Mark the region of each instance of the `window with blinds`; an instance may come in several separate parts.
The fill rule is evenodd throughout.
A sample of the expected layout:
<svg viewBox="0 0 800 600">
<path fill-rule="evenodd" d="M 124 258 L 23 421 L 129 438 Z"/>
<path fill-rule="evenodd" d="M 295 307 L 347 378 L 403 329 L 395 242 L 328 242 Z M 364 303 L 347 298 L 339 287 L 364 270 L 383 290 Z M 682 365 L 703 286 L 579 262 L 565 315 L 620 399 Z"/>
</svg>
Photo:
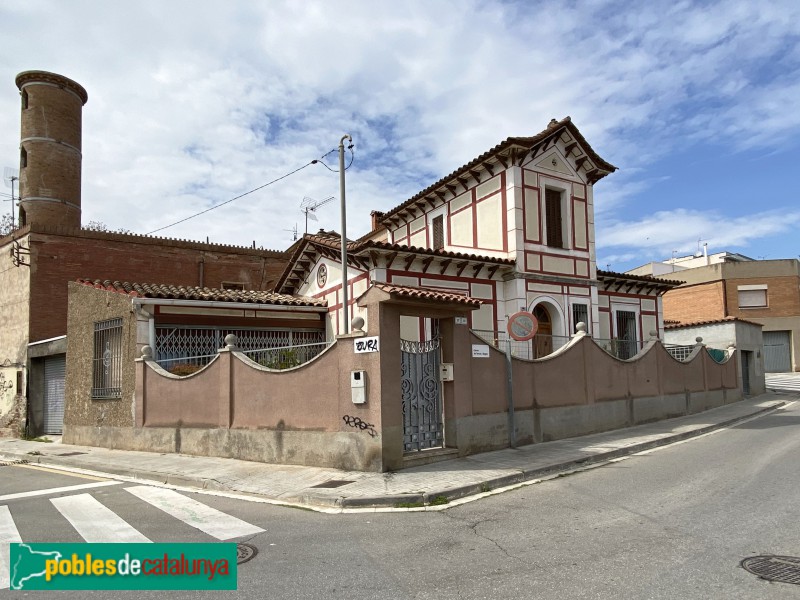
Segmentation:
<svg viewBox="0 0 800 600">
<path fill-rule="evenodd" d="M 561 248 L 565 248 L 563 236 L 562 209 L 562 192 L 558 190 L 545 189 L 545 209 L 546 231 L 546 245 L 552 247 Z"/>
<path fill-rule="evenodd" d="M 767 288 L 762 289 L 738 289 L 738 302 L 739 308 L 764 308 L 768 306 L 767 297 Z"/>
</svg>

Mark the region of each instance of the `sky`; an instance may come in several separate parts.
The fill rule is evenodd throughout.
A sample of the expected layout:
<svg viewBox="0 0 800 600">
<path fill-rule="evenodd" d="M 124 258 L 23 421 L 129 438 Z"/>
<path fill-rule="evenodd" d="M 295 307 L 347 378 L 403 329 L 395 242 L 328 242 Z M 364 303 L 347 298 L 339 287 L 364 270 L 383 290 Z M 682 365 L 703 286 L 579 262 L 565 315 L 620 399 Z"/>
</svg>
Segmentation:
<svg viewBox="0 0 800 600">
<path fill-rule="evenodd" d="M 388 210 L 506 138 L 537 134 L 549 121 L 570 115 L 595 151 L 620 169 L 594 186 L 598 267 L 621 272 L 650 261 L 692 254 L 707 243 L 709 252 L 734 251 L 755 258 L 798 258 L 800 215 L 795 173 L 800 162 L 800 3 L 795 0 L 695 2 L 669 1 L 363 1 L 116 1 L 2 0 L 0 14 L 0 168 L 19 166 L 19 94 L 13 79 L 22 70 L 45 70 L 65 75 L 86 87 L 89 98 L 83 113 L 83 219 L 140 233 L 283 250 L 306 228 L 300 202 L 337 198 L 318 208 L 307 230 L 341 229 L 337 145 L 344 134 L 353 135 L 352 165 L 347 169 L 347 236 L 354 239 L 370 230 L 370 210 Z M 259 187 L 257 191 L 175 226 L 166 226 Z M 1 187 L 0 198 L 8 199 L 11 188 Z"/>
</svg>

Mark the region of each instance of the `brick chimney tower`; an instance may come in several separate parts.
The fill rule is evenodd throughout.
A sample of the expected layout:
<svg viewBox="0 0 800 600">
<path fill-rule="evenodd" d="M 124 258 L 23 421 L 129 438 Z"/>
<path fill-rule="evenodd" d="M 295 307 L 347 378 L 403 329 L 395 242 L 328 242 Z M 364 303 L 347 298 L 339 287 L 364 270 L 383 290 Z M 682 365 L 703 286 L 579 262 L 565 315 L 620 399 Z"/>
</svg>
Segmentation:
<svg viewBox="0 0 800 600">
<path fill-rule="evenodd" d="M 21 93 L 20 194 L 19 222 L 21 226 L 34 223 L 44 225 L 77 228 L 81 227 L 81 168 L 82 108 L 89 98 L 84 88 L 74 81 L 58 74 L 42 71 L 26 71 L 17 75 L 15 82 Z"/>
</svg>

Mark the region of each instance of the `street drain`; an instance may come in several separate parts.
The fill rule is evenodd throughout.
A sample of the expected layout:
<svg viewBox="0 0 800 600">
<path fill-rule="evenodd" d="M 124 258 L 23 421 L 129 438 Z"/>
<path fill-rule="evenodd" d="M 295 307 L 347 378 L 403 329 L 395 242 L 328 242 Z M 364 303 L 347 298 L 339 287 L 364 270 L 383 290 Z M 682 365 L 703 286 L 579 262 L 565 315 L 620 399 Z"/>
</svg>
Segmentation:
<svg viewBox="0 0 800 600">
<path fill-rule="evenodd" d="M 19 465 L 24 464 L 28 464 L 29 462 L 28 460 L 22 459 L 16 459 L 14 460 L 10 460 L 0 461 L 0 467 L 7 466 Z"/>
<path fill-rule="evenodd" d="M 250 544 L 246 543 L 237 543 L 237 564 L 240 565 L 249 561 L 253 558 L 258 554 L 258 549 L 254 546 Z"/>
<path fill-rule="evenodd" d="M 353 483 L 353 481 L 343 480 L 330 480 L 310 487 L 314 488 L 337 488 L 348 484 Z"/>
<path fill-rule="evenodd" d="M 800 585 L 800 558 L 787 556 L 765 555 L 760 555 L 746 558 L 739 564 L 746 570 L 762 579 L 774 582 L 786 583 Z"/>
</svg>

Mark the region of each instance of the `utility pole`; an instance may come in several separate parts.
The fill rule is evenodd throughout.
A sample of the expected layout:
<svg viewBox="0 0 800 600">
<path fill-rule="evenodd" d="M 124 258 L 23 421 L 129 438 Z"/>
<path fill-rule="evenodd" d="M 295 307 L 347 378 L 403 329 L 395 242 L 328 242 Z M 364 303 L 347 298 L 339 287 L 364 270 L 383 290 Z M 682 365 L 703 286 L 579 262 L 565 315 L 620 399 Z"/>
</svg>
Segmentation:
<svg viewBox="0 0 800 600">
<path fill-rule="evenodd" d="M 344 143 L 345 139 L 352 143 L 352 138 L 349 134 L 345 134 L 341 139 L 338 148 L 339 156 L 340 189 L 341 211 L 341 250 L 342 272 L 342 291 L 343 313 L 343 334 L 349 333 L 348 281 L 347 258 L 346 217 L 345 186 L 345 178 L 344 155 L 345 148 Z"/>
</svg>

